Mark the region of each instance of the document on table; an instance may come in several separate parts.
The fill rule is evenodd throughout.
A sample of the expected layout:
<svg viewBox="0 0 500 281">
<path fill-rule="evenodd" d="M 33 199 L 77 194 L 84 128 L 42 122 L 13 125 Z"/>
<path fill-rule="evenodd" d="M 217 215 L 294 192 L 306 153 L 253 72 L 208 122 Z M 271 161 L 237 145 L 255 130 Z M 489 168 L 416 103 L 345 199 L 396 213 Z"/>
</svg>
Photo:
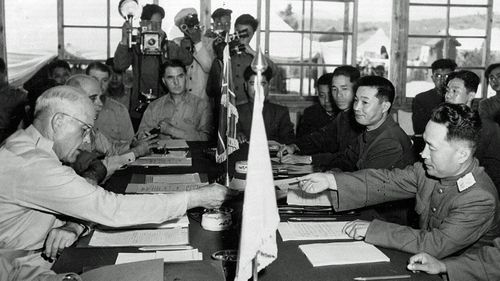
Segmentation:
<svg viewBox="0 0 500 281">
<path fill-rule="evenodd" d="M 152 260 L 142 261 L 120 265 L 110 265 L 101 267 L 82 273 L 81 276 L 83 280 L 102 281 L 135 281 L 139 280 L 144 281 L 160 281 L 164 280 L 164 267 L 162 259 L 154 259 Z"/>
<path fill-rule="evenodd" d="M 203 186 L 208 184 L 206 183 L 150 183 L 146 183 L 142 184 L 138 183 L 129 183 L 126 188 L 125 193 L 168 193 L 188 191 L 197 189 Z"/>
<path fill-rule="evenodd" d="M 165 140 L 160 140 L 158 143 L 159 147 L 163 147 L 169 149 L 188 149 L 189 147 L 186 141 L 182 139 L 169 139 Z"/>
<path fill-rule="evenodd" d="M 201 179 L 199 173 L 189 173 L 187 174 L 179 174 L 157 175 L 146 175 L 145 178 L 145 183 L 200 183 Z"/>
<path fill-rule="evenodd" d="M 299 245 L 299 247 L 314 267 L 320 266 L 333 265 L 355 264 L 364 263 L 386 262 L 390 262 L 390 259 L 381 251 L 374 246 L 363 241 L 358 241 L 354 242 L 343 242 L 323 243 Z"/>
<path fill-rule="evenodd" d="M 188 228 L 169 228 L 165 229 L 139 230 L 112 232 L 106 232 L 95 229 L 88 246 L 103 247 L 134 246 L 150 246 L 173 245 L 181 245 L 190 243 L 189 242 Z"/>
<path fill-rule="evenodd" d="M 349 236 L 342 231 L 342 229 L 347 222 L 337 221 L 339 222 L 280 222 L 278 228 L 278 229 L 283 241 L 296 240 L 320 240 L 347 239 L 352 240 Z"/>
<path fill-rule="evenodd" d="M 192 166 L 192 158 L 179 158 L 165 157 L 159 156 L 161 157 L 142 157 L 131 163 L 130 165 L 135 166 L 157 166 L 161 167 L 176 166 Z"/>
<path fill-rule="evenodd" d="M 332 206 L 331 200 L 329 195 L 327 192 L 323 192 L 315 194 L 310 194 L 298 189 L 294 190 L 288 190 L 287 197 L 287 205 L 314 206 Z"/>
<path fill-rule="evenodd" d="M 98 226 L 98 229 L 103 230 L 121 230 L 130 229 L 128 230 L 137 229 L 148 229 L 169 228 L 187 228 L 189 225 L 189 220 L 186 213 L 185 215 L 184 215 L 184 216 L 170 220 L 167 221 L 163 223 L 157 224 L 151 223 L 153 224 L 144 224 L 122 227 L 116 228 L 105 226 Z"/>
<path fill-rule="evenodd" d="M 139 253 L 118 253 L 117 260 L 116 258 L 115 264 L 120 264 L 141 261 L 148 260 L 161 259 L 165 262 L 177 262 L 184 261 L 203 260 L 203 254 L 196 249 L 191 249 L 189 250 L 167 251 L 162 251 Z"/>
</svg>

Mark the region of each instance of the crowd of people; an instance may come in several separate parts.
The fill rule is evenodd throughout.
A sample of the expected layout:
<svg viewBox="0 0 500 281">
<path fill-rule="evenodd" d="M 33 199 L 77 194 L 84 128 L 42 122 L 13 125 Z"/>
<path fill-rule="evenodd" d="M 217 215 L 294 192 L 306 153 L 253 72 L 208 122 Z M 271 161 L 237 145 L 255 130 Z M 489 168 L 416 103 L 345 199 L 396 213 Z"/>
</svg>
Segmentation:
<svg viewBox="0 0 500 281">
<path fill-rule="evenodd" d="M 195 207 L 218 208 L 228 196 L 227 188 L 216 183 L 186 193 L 145 195 L 119 195 L 99 187 L 118 169 L 151 152 L 160 139 L 183 139 L 187 141 L 214 141 L 216 133 L 224 63 L 223 51 L 227 44 L 231 52 L 231 87 L 235 95 L 238 114 L 237 141 L 247 143 L 250 137 L 257 72 L 250 66 L 257 52 L 249 45 L 260 23 L 252 15 L 244 14 L 235 19 L 234 28 L 238 39 L 226 42 L 232 25 L 232 10 L 219 8 L 212 15 L 214 29 L 204 33 L 197 23 L 197 12 L 192 7 L 180 10 L 173 21 L 184 36 L 168 41 L 160 30 L 161 43 L 159 54 L 146 54 L 141 45 L 129 42 L 130 23 L 126 21 L 122 28 L 122 36 L 113 58 L 88 64 L 84 73 L 75 74 L 66 60 L 55 60 L 49 64 L 44 75 L 31 80 L 21 89 L 11 89 L 6 79 L 6 64 L 0 61 L 0 280 L 62 280 L 71 275 L 54 275 L 50 267 L 61 251 L 72 244 L 95 224 L 115 227 L 138 224 L 159 223 L 178 216 Z M 262 74 L 261 84 L 265 98 L 263 114 L 267 138 L 282 144 L 277 155 L 283 164 L 311 164 L 324 171 L 301 177 L 300 188 L 309 193 L 328 192 L 336 211 L 359 209 L 368 220 L 357 220 L 346 224 L 344 231 L 354 239 L 415 254 L 409 261 L 408 270 L 448 275 L 451 280 L 496 280 L 500 278 L 500 216 L 499 201 L 500 177 L 500 64 L 492 64 L 485 71 L 486 78 L 498 95 L 480 101 L 476 112 L 473 102 L 481 79 L 474 72 L 458 69 L 453 59 L 439 59 L 431 65 L 435 88 L 415 96 L 412 107 L 415 136 L 408 136 L 392 117 L 391 111 L 396 95 L 393 83 L 380 75 L 363 75 L 355 66 L 343 65 L 316 79 L 317 102 L 304 110 L 295 130 L 287 107 L 268 101 L 270 82 L 277 70 L 271 59 L 265 56 L 268 67 Z M 141 21 L 161 24 L 166 12 L 159 5 L 149 4 L 143 7 Z M 128 67 L 132 67 L 133 87 L 126 87 L 124 79 Z"/>
</svg>

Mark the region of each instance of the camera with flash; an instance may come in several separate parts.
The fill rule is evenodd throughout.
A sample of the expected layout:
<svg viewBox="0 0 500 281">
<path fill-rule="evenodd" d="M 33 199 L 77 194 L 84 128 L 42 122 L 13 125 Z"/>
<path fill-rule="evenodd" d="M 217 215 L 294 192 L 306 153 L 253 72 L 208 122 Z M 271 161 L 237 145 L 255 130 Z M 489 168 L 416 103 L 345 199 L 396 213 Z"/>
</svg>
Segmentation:
<svg viewBox="0 0 500 281">
<path fill-rule="evenodd" d="M 145 20 L 140 21 L 140 28 L 135 30 L 133 28 L 128 31 L 128 46 L 130 49 L 133 45 L 138 44 L 143 55 L 162 55 L 162 44 L 165 38 L 166 39 L 159 22 L 156 22 Z M 119 12 L 122 17 L 129 22 L 130 26 L 132 26 L 134 17 L 137 17 L 140 9 L 137 0 L 120 0 L 118 8 Z"/>
</svg>

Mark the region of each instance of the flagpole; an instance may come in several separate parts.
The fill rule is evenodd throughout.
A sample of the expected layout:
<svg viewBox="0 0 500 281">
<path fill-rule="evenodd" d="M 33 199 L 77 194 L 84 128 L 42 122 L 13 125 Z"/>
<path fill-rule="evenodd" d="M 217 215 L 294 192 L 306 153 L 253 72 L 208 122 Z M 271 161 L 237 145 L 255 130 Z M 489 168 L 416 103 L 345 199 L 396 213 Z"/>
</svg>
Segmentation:
<svg viewBox="0 0 500 281">
<path fill-rule="evenodd" d="M 253 269 L 253 281 L 258 281 L 258 269 L 257 271 L 258 267 L 257 260 L 257 254 L 253 259 L 252 265 Z"/>
<path fill-rule="evenodd" d="M 231 114 L 229 110 L 229 91 L 227 91 L 225 103 L 226 111 L 225 117 L 226 121 L 225 144 L 226 149 L 225 150 L 225 155 L 226 163 L 225 167 L 224 184 L 226 187 L 230 187 L 229 186 L 230 181 L 229 176 L 229 131 L 228 129 L 230 124 L 229 119 L 230 114 Z M 227 81 L 226 80 L 227 84 L 228 90 L 229 88 L 229 78 Z M 226 35 L 226 43 L 228 37 Z M 230 67 L 232 66 L 227 66 Z"/>
</svg>

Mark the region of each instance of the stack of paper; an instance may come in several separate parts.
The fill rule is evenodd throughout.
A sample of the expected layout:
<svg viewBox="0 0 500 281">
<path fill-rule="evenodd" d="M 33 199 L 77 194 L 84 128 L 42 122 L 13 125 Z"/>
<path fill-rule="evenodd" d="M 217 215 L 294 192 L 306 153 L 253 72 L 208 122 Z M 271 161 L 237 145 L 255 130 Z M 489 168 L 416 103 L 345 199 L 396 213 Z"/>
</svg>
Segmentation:
<svg viewBox="0 0 500 281">
<path fill-rule="evenodd" d="M 324 243 L 301 245 L 299 247 L 304 253 L 314 267 L 320 266 L 367 263 L 382 262 L 390 262 L 390 259 L 382 252 L 373 245 L 366 243 L 363 241 L 358 241 L 354 242 L 344 242 Z"/>
<path fill-rule="evenodd" d="M 134 162 L 129 165 L 137 166 L 158 166 L 162 167 L 171 166 L 192 166 L 192 159 L 188 151 L 189 147 L 185 140 L 160 140 L 158 143 L 158 147 L 167 151 L 163 154 L 154 154 L 139 158 Z"/>
<path fill-rule="evenodd" d="M 198 251 L 198 249 L 188 249 L 190 250 L 166 251 L 162 251 L 139 253 L 118 253 L 118 255 L 115 264 L 120 264 L 141 261 L 148 260 L 161 259 L 165 262 L 178 262 L 185 261 L 202 260 L 203 256 L 201 252 Z"/>
<path fill-rule="evenodd" d="M 347 234 L 342 231 L 343 227 L 345 226 L 346 222 L 281 222 L 278 227 L 281 236 L 283 241 L 296 240 L 323 240 L 346 239 L 351 239 Z"/>
<path fill-rule="evenodd" d="M 105 247 L 136 246 L 148 246 L 171 245 L 180 245 L 189 244 L 189 236 L 187 228 L 168 228 L 166 229 L 140 230 L 136 230 L 113 232 L 107 232 L 96 230 L 93 233 L 88 246 Z"/>
<path fill-rule="evenodd" d="M 167 193 L 187 191 L 195 189 L 207 184 L 207 182 L 202 182 L 199 173 L 194 173 L 192 174 L 183 174 L 161 175 L 146 175 L 144 179 L 144 183 L 138 183 L 139 180 L 135 179 L 135 174 L 132 179 L 132 182 L 128 184 L 125 193 Z"/>
<path fill-rule="evenodd" d="M 323 192 L 315 194 L 305 193 L 307 192 L 297 189 L 292 190 L 288 190 L 287 199 L 287 205 L 314 206 L 332 206 L 331 200 L 328 192 Z"/>
<path fill-rule="evenodd" d="M 158 147 L 163 147 L 170 150 L 175 149 L 188 149 L 189 147 L 186 141 L 182 139 L 168 139 L 164 140 L 160 140 L 158 143 Z"/>
</svg>

